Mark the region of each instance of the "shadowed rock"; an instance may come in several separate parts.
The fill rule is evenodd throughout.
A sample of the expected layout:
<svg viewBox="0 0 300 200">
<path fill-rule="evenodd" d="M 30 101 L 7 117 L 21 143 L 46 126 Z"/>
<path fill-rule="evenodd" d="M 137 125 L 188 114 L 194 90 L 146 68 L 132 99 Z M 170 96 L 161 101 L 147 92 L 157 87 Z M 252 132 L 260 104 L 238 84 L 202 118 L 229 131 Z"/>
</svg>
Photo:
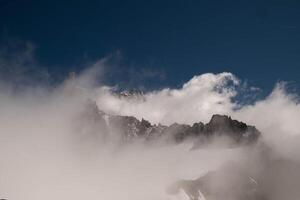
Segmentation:
<svg viewBox="0 0 300 200">
<path fill-rule="evenodd" d="M 245 123 L 234 120 L 230 117 L 225 115 L 213 115 L 209 123 L 205 124 L 201 122 L 195 123 L 191 126 L 186 124 L 181 124 L 175 123 L 169 126 L 152 124 L 145 119 L 139 120 L 132 116 L 109 115 L 99 110 L 96 104 L 91 101 L 90 100 L 82 116 L 87 116 L 85 120 L 90 120 L 90 127 L 101 129 L 101 133 L 108 135 L 117 134 L 122 141 L 133 141 L 137 139 L 141 139 L 149 142 L 157 141 L 157 140 L 175 143 L 180 143 L 186 140 L 193 140 L 195 149 L 208 141 L 212 140 L 216 137 L 225 136 L 234 142 L 234 144 L 254 143 L 260 136 L 260 132 L 253 126 L 249 126 Z"/>
</svg>

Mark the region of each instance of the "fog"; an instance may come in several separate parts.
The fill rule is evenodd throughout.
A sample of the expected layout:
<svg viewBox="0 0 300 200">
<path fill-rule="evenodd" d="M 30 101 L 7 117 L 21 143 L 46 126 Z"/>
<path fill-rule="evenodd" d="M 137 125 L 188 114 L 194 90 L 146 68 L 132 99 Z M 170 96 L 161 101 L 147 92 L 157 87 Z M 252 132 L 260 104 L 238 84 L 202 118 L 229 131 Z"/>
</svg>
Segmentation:
<svg viewBox="0 0 300 200">
<path fill-rule="evenodd" d="M 242 83 L 237 77 L 230 73 L 213 74 L 209 73 L 194 77 L 180 88 L 176 89 L 167 88 L 160 90 L 147 92 L 143 100 L 120 98 L 113 94 L 113 87 L 102 85 L 95 85 L 95 74 L 101 73 L 101 63 L 51 89 L 44 87 L 30 87 L 20 91 L 11 92 L 3 82 L 0 93 L 0 198 L 15 200 L 56 200 L 81 199 L 94 200 L 98 199 L 115 200 L 119 199 L 146 200 L 187 199 L 187 196 L 174 196 L 166 193 L 166 188 L 179 179 L 195 179 L 210 171 L 216 170 L 228 162 L 235 162 L 245 166 L 251 161 L 251 172 L 259 173 L 263 164 L 260 159 L 261 150 L 259 145 L 252 148 L 202 148 L 191 151 L 191 143 L 185 143 L 178 145 L 168 145 L 153 148 L 138 142 L 133 144 L 123 146 L 107 141 L 98 143 L 92 136 L 82 136 L 78 126 L 78 117 L 83 110 L 87 99 L 95 100 L 100 109 L 110 114 L 135 116 L 139 119 L 144 118 L 153 123 L 160 123 L 168 125 L 175 122 L 181 123 L 208 122 L 212 115 L 217 113 L 230 115 L 234 118 L 256 126 L 262 133 L 262 142 L 270 146 L 277 157 L 296 162 L 300 161 L 299 150 L 299 130 L 300 109 L 297 95 L 287 93 L 283 83 L 278 83 L 269 96 L 250 105 L 242 106 L 232 99 L 239 93 L 237 89 Z M 289 196 L 284 193 L 286 190 L 282 187 L 283 198 L 296 199 L 294 195 Z M 291 180 L 294 185 L 300 184 L 299 180 Z M 286 177 L 291 178 L 293 173 Z"/>
<path fill-rule="evenodd" d="M 1 158 L 0 182 L 1 198 L 26 200 L 43 199 L 123 199 L 166 199 L 165 187 L 180 178 L 195 178 L 210 169 L 215 168 L 237 152 L 230 150 L 220 152 L 215 150 L 188 151 L 191 146 L 187 144 L 176 146 L 161 147 L 157 149 L 151 148 L 138 144 L 120 149 L 116 146 L 103 145 L 99 147 L 95 145 L 93 140 L 86 140 L 80 137 L 73 128 L 75 119 L 84 105 L 80 98 L 72 96 L 58 96 L 57 94 L 40 97 L 33 96 L 25 96 L 3 97 L 1 103 Z"/>
</svg>

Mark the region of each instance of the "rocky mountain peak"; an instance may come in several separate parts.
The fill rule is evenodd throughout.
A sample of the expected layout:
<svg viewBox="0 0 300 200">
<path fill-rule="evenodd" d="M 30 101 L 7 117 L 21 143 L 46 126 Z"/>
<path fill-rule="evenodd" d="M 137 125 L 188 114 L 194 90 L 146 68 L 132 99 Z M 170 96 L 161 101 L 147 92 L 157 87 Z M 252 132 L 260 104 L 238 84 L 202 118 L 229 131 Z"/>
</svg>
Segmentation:
<svg viewBox="0 0 300 200">
<path fill-rule="evenodd" d="M 113 94 L 119 98 L 124 98 L 130 100 L 145 100 L 144 92 L 140 90 L 134 89 L 130 89 L 132 90 L 125 90 L 120 92 L 116 92 Z"/>
<path fill-rule="evenodd" d="M 140 120 L 132 116 L 109 115 L 98 109 L 98 108 L 95 102 L 89 101 L 84 115 L 89 116 L 89 120 L 92 122 L 90 126 L 94 126 L 99 129 L 99 124 L 96 127 L 97 122 L 102 125 L 101 130 L 98 132 L 102 134 L 113 135 L 110 133 L 104 133 L 103 130 L 111 131 L 118 135 L 122 141 L 132 141 L 137 139 L 141 139 L 147 141 L 163 140 L 172 141 L 176 143 L 180 143 L 188 139 L 195 141 L 195 144 L 201 144 L 200 139 L 208 140 L 206 139 L 214 138 L 214 136 L 226 136 L 231 139 L 236 143 L 250 143 L 255 141 L 260 137 L 260 132 L 253 126 L 249 126 L 241 121 L 233 120 L 230 116 L 214 114 L 207 124 L 200 122 L 195 123 L 191 126 L 187 124 L 181 124 L 175 123 L 169 126 L 151 124 L 150 122 L 144 119 Z"/>
</svg>

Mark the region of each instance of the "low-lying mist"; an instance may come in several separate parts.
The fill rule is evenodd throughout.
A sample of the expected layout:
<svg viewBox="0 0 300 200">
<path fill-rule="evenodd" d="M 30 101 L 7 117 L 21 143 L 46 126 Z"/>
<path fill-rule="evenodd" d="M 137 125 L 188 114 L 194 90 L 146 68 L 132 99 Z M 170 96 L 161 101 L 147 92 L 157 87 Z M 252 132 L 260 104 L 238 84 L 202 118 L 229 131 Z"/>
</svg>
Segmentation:
<svg viewBox="0 0 300 200">
<path fill-rule="evenodd" d="M 36 88 L 29 88 L 20 92 L 11 93 L 8 89 L 0 89 L 0 198 L 15 200 L 56 200 L 81 199 L 94 200 L 98 199 L 115 200 L 119 199 L 144 200 L 189 199 L 185 194 L 174 196 L 167 193 L 166 189 L 173 183 L 181 179 L 190 180 L 196 179 L 210 171 L 214 171 L 230 162 L 236 163 L 253 174 L 261 176 L 265 174 L 264 170 L 272 170 L 273 160 L 280 162 L 284 160 L 294 163 L 300 162 L 299 147 L 299 130 L 300 108 L 297 95 L 286 93 L 283 84 L 278 84 L 269 96 L 248 106 L 241 106 L 231 99 L 237 94 L 236 86 L 240 84 L 239 79 L 230 73 L 212 74 L 206 74 L 195 77 L 178 89 L 166 89 L 145 93 L 143 100 L 120 98 L 113 94 L 112 88 L 105 86 L 91 87 L 92 72 L 88 70 L 77 78 L 68 79 L 60 86 L 54 89 Z M 110 114 L 135 116 L 139 119 L 144 118 L 153 123 L 171 124 L 175 122 L 179 123 L 208 122 L 212 115 L 217 113 L 230 115 L 234 118 L 256 126 L 262 133 L 259 144 L 249 147 L 223 148 L 202 148 L 191 150 L 192 144 L 187 142 L 177 145 L 169 145 L 154 147 L 138 142 L 127 145 L 120 145 L 109 140 L 102 142 L 94 135 L 83 134 L 91 127 L 83 127 L 79 117 L 88 99 L 92 99 L 96 102 L 99 109 Z M 300 179 L 291 178 L 298 173 L 282 166 L 278 177 L 264 185 L 267 189 L 269 199 L 297 199 L 295 194 L 288 193 L 288 189 L 300 184 Z M 232 177 L 217 178 L 214 183 L 227 185 L 235 175 L 233 172 Z M 282 182 L 280 196 L 275 192 L 275 181 Z M 270 149 L 272 157 L 265 158 L 262 154 Z M 270 159 L 272 164 L 265 164 L 266 159 Z M 289 170 L 289 174 L 285 176 L 284 169 Z M 97 131 L 101 135 L 101 125 Z"/>
<path fill-rule="evenodd" d="M 74 130 L 76 119 L 85 103 L 73 96 L 63 96 L 24 97 L 18 96 L 1 98 L 1 125 L 0 178 L 1 198 L 26 200 L 55 199 L 109 199 L 167 199 L 165 188 L 173 182 L 181 178 L 196 178 L 210 169 L 214 169 L 226 160 L 233 159 L 238 152 L 230 149 L 222 151 L 210 150 L 189 151 L 191 144 L 153 148 L 147 147 L 138 143 L 120 147 L 113 144 L 96 143 L 91 136 L 81 137 L 80 132 Z"/>
</svg>

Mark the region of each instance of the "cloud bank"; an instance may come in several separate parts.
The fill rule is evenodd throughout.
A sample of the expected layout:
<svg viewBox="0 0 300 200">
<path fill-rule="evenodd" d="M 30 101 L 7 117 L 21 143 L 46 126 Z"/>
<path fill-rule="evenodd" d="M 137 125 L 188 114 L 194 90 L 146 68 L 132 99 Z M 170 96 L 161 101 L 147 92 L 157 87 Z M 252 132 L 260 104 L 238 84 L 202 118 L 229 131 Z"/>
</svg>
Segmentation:
<svg viewBox="0 0 300 200">
<path fill-rule="evenodd" d="M 170 124 L 175 122 L 180 123 L 191 123 L 201 121 L 207 122 L 214 113 L 226 114 L 232 111 L 237 105 L 230 100 L 236 95 L 235 87 L 239 84 L 239 80 L 233 74 L 224 72 L 226 73 L 214 74 L 209 73 L 194 77 L 183 85 L 181 89 L 173 89 L 167 88 L 157 91 L 149 92 L 145 94 L 143 99 L 123 99 L 110 94 L 110 88 L 104 87 L 99 89 L 96 101 L 100 109 L 112 114 L 135 116 L 140 119 L 144 118 L 154 123 Z"/>
<path fill-rule="evenodd" d="M 190 145 L 169 146 L 153 149 L 137 144 L 121 149 L 104 144 L 98 145 L 97 140 L 82 138 L 76 131 L 77 123 L 76 118 L 80 114 L 87 99 L 95 100 L 99 109 L 111 114 L 135 116 L 140 119 L 144 118 L 154 123 L 160 123 L 168 125 L 176 122 L 180 123 L 207 122 L 213 114 L 225 114 L 237 119 L 256 126 L 263 134 L 264 141 L 277 151 L 279 155 L 296 162 L 300 161 L 299 151 L 300 135 L 298 120 L 300 116 L 300 108 L 297 95 L 286 92 L 284 84 L 278 83 L 267 97 L 244 107 L 233 99 L 239 94 L 239 89 L 244 83 L 234 75 L 227 72 L 216 74 L 209 73 L 196 76 L 177 89 L 166 88 L 161 90 L 151 91 L 144 94 L 143 98 L 121 98 L 114 93 L 114 87 L 97 84 L 106 60 L 102 60 L 76 77 L 72 77 L 56 88 L 33 90 L 29 88 L 20 93 L 10 93 L 7 88 L 0 90 L 0 137 L 0 178 L 1 198 L 20 200 L 46 200 L 54 199 L 63 200 L 70 199 L 74 200 L 85 199 L 93 200 L 100 199 L 114 200 L 118 199 L 147 200 L 176 198 L 165 193 L 165 188 L 177 179 L 194 179 L 208 171 L 216 169 L 223 164 L 233 160 L 240 162 L 245 159 L 245 152 L 239 149 L 201 149 L 190 152 Z M 187 197 L 177 197 L 182 200 Z"/>
</svg>

